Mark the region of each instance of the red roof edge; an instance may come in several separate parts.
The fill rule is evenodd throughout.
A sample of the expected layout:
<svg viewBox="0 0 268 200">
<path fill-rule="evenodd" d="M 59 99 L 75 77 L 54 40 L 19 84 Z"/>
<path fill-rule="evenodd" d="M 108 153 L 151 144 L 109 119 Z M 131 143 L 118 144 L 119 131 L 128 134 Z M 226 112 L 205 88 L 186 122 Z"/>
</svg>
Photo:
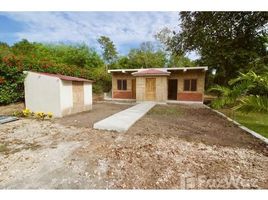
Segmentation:
<svg viewBox="0 0 268 200">
<path fill-rule="evenodd" d="M 37 73 L 39 74 L 48 76 L 58 78 L 62 80 L 71 81 L 86 82 L 93 83 L 94 81 L 82 78 L 75 77 L 63 75 L 61 74 L 54 74 L 43 72 L 35 72 L 33 73 Z"/>
</svg>

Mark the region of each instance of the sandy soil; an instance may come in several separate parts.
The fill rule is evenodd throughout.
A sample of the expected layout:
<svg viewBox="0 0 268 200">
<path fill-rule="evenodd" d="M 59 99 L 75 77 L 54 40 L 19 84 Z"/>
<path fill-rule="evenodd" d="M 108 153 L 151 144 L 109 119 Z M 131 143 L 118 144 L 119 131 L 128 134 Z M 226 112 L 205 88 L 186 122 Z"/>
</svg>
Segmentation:
<svg viewBox="0 0 268 200">
<path fill-rule="evenodd" d="M 120 133 L 94 130 L 88 127 L 88 122 L 81 120 L 80 125 L 74 125 L 72 120 L 64 124 L 57 121 L 40 121 L 25 119 L 0 126 L 0 140 L 5 146 L 0 153 L 0 188 L 70 188 L 74 189 L 95 188 L 166 188 L 170 189 L 177 188 L 268 188 L 268 151 L 267 146 L 262 143 L 206 108 L 198 106 L 169 105 L 167 106 L 157 106 L 148 113 L 145 117 L 140 120 L 126 133 Z M 94 113 L 100 116 L 104 110 L 100 109 Z M 109 104 L 106 106 L 117 107 L 117 105 Z"/>
</svg>

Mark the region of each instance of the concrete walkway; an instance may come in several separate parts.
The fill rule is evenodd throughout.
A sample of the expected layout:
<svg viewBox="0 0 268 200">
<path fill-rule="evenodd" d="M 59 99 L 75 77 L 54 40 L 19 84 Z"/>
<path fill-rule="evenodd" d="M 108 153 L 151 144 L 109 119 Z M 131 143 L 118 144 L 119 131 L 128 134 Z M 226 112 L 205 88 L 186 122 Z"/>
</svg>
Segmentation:
<svg viewBox="0 0 268 200">
<path fill-rule="evenodd" d="M 126 132 L 133 124 L 147 113 L 150 109 L 154 107 L 156 103 L 154 102 L 143 102 L 134 106 L 122 111 L 115 114 L 98 122 L 94 124 L 93 128 L 98 129 L 104 130 L 108 130 L 120 132 Z"/>
</svg>

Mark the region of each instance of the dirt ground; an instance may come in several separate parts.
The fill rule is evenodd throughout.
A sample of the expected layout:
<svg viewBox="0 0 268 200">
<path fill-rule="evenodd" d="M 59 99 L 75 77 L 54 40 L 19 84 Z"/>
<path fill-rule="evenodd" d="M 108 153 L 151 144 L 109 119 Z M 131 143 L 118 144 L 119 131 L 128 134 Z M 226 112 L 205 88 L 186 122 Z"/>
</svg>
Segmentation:
<svg viewBox="0 0 268 200">
<path fill-rule="evenodd" d="M 112 103 L 107 103 L 97 102 L 99 103 L 94 103 L 93 108 L 91 111 L 84 112 L 64 117 L 65 118 L 60 118 L 53 120 L 57 123 L 67 126 L 84 127 L 88 128 L 92 128 L 94 123 L 103 119 L 122 110 L 126 109 L 130 107 L 135 104 L 123 103 L 116 103 L 118 104 Z"/>
<path fill-rule="evenodd" d="M 94 189 L 98 188 L 119 189 L 123 188 L 136 189 L 163 189 L 236 188 L 268 188 L 268 149 L 265 144 L 244 132 L 228 121 L 203 106 L 185 105 L 158 105 L 154 108 L 125 133 L 121 133 L 93 130 L 90 124 L 102 117 L 114 113 L 102 108 L 118 110 L 124 109 L 122 105 L 108 104 L 97 104 L 94 112 L 95 118 L 88 113 L 78 114 L 79 122 L 73 122 L 78 119 L 74 115 L 62 120 L 46 121 L 40 121 L 29 119 L 24 119 L 0 126 L 0 188 L 7 188 L 80 189 Z"/>
<path fill-rule="evenodd" d="M 12 115 L 14 112 L 23 110 L 24 108 L 24 103 L 13 103 L 15 104 L 11 104 L 7 106 L 0 106 L 0 115 Z"/>
</svg>

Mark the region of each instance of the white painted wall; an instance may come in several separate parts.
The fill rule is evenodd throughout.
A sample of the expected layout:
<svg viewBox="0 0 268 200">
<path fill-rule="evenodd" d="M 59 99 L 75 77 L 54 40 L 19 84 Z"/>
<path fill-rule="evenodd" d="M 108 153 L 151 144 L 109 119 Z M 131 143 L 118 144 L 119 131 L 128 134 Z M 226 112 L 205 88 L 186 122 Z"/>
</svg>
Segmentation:
<svg viewBox="0 0 268 200">
<path fill-rule="evenodd" d="M 73 94 L 72 85 L 72 81 L 67 81 L 61 80 L 60 83 L 60 99 L 61 111 L 67 113 L 71 114 L 71 110 L 73 106 Z"/>
<path fill-rule="evenodd" d="M 32 72 L 26 72 L 26 78 L 24 82 L 25 88 L 25 102 L 26 108 L 27 108 L 34 112 L 52 112 L 55 117 L 61 117 L 60 98 L 60 79 L 56 77 L 52 77 Z"/>
<path fill-rule="evenodd" d="M 87 105 L 92 105 L 92 83 L 86 82 L 84 82 L 84 104 Z"/>
<path fill-rule="evenodd" d="M 52 112 L 54 117 L 61 117 L 65 115 L 72 114 L 75 112 L 78 112 L 73 109 L 73 94 L 72 81 L 68 81 L 62 80 L 56 77 L 53 77 L 33 72 L 26 72 L 27 74 L 26 78 L 24 82 L 25 88 L 25 104 L 27 108 L 34 112 Z M 92 105 L 92 83 L 84 82 L 84 102 L 85 106 Z M 90 109 L 90 107 L 85 107 L 86 110 Z"/>
</svg>

